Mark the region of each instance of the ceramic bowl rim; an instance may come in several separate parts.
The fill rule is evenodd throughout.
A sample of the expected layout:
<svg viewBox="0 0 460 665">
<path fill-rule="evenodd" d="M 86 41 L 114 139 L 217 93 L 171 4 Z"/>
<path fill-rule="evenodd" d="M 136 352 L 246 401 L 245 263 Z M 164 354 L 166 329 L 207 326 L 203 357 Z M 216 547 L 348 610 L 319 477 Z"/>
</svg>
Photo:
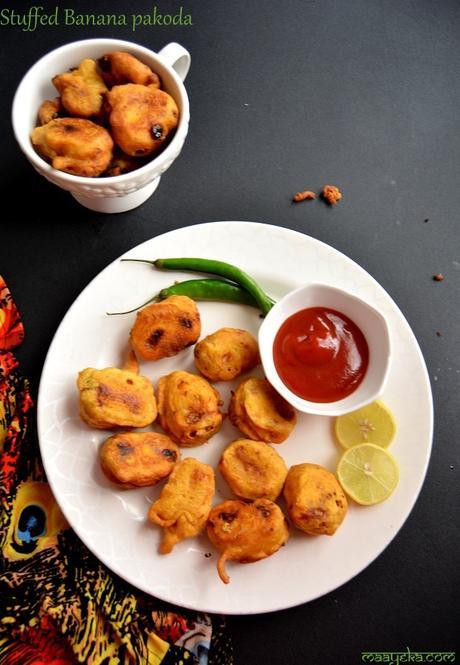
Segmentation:
<svg viewBox="0 0 460 665">
<path fill-rule="evenodd" d="M 353 411 L 362 407 L 381 397 L 388 379 L 391 365 L 391 341 L 389 328 L 385 316 L 374 306 L 347 290 L 322 282 L 310 282 L 291 291 L 278 301 L 269 312 L 260 326 L 258 336 L 261 361 L 266 377 L 280 395 L 300 412 L 314 415 L 337 416 Z M 283 382 L 277 372 L 274 364 L 272 351 L 274 339 L 281 323 L 277 321 L 279 313 L 284 309 L 288 310 L 283 320 L 295 312 L 299 311 L 305 307 L 291 307 L 291 303 L 297 299 L 300 295 L 314 289 L 325 289 L 345 300 L 352 302 L 377 320 L 381 327 L 381 357 L 383 365 L 383 369 L 373 390 L 368 390 L 366 377 L 356 390 L 346 398 L 331 402 L 316 402 L 303 399 L 290 390 Z M 376 341 L 366 339 L 370 350 L 375 347 Z M 319 301 L 317 305 L 306 303 L 305 308 L 325 305 Z M 365 376 L 369 376 L 369 367 Z M 371 354 L 369 362 L 373 363 Z M 339 306 L 336 310 L 341 311 Z"/>
</svg>

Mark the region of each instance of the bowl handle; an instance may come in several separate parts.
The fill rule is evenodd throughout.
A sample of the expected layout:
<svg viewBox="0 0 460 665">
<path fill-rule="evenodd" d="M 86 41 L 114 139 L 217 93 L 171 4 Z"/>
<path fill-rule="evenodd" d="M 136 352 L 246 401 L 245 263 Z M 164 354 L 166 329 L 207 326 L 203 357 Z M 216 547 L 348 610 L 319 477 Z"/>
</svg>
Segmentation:
<svg viewBox="0 0 460 665">
<path fill-rule="evenodd" d="M 191 62 L 191 57 L 189 52 L 179 44 L 174 42 L 171 42 L 164 47 L 158 52 L 158 56 L 175 70 L 181 79 L 185 80 L 189 70 Z"/>
</svg>

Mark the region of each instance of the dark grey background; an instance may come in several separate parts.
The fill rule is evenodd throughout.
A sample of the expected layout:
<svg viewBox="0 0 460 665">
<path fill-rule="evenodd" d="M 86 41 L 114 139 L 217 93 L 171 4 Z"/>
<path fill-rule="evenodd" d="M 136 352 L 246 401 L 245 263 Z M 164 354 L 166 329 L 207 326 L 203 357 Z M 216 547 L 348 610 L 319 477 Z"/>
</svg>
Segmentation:
<svg viewBox="0 0 460 665">
<path fill-rule="evenodd" d="M 19 353 L 24 373 L 30 376 L 35 395 L 47 348 L 64 313 L 84 286 L 107 264 L 129 248 L 153 236 L 178 227 L 217 220 L 252 220 L 293 228 L 333 245 L 367 269 L 399 304 L 419 340 L 431 377 L 435 407 L 434 449 L 426 481 L 415 508 L 395 540 L 369 568 L 341 588 L 309 604 L 278 613 L 228 619 L 238 665 L 250 663 L 359 663 L 362 650 L 446 650 L 456 648 L 455 613 L 458 609 L 459 361 L 459 306 L 460 4 L 453 0 L 291 0 L 283 2 L 183 0 L 184 11 L 192 13 L 193 27 L 128 29 L 58 27 L 26 33 L 17 28 L 0 27 L 0 64 L 3 210 L 1 215 L 0 268 L 23 315 L 27 338 Z M 157 51 L 169 41 L 180 41 L 192 53 L 192 67 L 186 83 L 191 105 L 190 131 L 181 156 L 162 179 L 156 194 L 137 210 L 111 217 L 89 212 L 36 174 L 15 146 L 9 118 L 13 94 L 21 77 L 40 55 L 69 40 L 108 35 L 136 41 Z M 57 5 L 83 12 L 151 12 L 151 2 L 40 2 L 48 11 Z M 301 188 L 319 189 L 326 182 L 338 184 L 344 199 L 333 209 L 318 200 L 294 206 L 290 196 Z M 160 11 L 178 11 L 179 2 L 156 2 Z M 17 11 L 25 10 L 30 3 L 10 2 Z M 446 279 L 435 283 L 431 275 L 442 272 Z"/>
</svg>

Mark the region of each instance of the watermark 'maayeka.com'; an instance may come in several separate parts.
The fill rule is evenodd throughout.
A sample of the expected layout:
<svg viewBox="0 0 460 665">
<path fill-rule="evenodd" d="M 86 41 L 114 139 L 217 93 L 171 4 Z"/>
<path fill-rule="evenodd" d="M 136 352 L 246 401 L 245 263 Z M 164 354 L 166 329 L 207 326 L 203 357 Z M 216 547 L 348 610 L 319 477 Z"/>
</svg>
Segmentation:
<svg viewBox="0 0 460 665">
<path fill-rule="evenodd" d="M 0 10 L 0 27 L 15 27 L 20 29 L 24 32 L 34 32 L 39 28 L 61 26 L 83 27 L 90 26 L 96 27 L 109 26 L 117 27 L 122 26 L 130 27 L 132 31 L 143 26 L 157 27 L 168 26 L 193 26 L 192 15 L 181 5 L 174 12 L 166 13 L 154 5 L 149 13 L 79 13 L 73 9 L 56 6 L 52 10 L 45 12 L 43 6 L 30 6 L 26 12 L 20 12 L 12 8 L 5 7 Z"/>
<path fill-rule="evenodd" d="M 385 663 L 393 665 L 416 663 L 456 663 L 456 653 L 452 651 L 411 651 L 408 646 L 404 651 L 363 651 L 361 654 L 361 661 L 364 663 Z"/>
</svg>

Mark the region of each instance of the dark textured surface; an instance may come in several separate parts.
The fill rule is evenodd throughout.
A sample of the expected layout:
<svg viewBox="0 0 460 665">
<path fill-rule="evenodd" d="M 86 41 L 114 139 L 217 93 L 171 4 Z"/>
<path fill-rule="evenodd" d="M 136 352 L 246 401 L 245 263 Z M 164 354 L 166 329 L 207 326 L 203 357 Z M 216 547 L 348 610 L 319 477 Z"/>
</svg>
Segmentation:
<svg viewBox="0 0 460 665">
<path fill-rule="evenodd" d="M 164 231 L 204 221 L 249 219 L 292 228 L 328 243 L 358 262 L 382 284 L 404 312 L 420 343 L 432 382 L 435 406 L 435 440 L 426 482 L 413 512 L 394 541 L 370 567 L 340 589 L 309 604 L 275 614 L 229 618 L 238 663 L 359 663 L 362 650 L 455 649 L 458 576 L 459 453 L 458 448 L 460 225 L 459 213 L 460 99 L 460 4 L 451 0 L 345 0 L 258 2 L 197 0 L 183 5 L 193 15 L 193 27 L 131 29 L 48 27 L 29 34 L 11 26 L 0 27 L 0 60 L 3 211 L 0 268 L 23 314 L 27 340 L 19 355 L 36 391 L 46 351 L 61 318 L 83 287 L 109 262 L 134 245 Z M 135 211 L 111 217 L 89 212 L 34 173 L 15 145 L 9 119 L 12 96 L 21 76 L 40 55 L 65 42 L 98 35 L 131 39 L 157 50 L 170 41 L 179 41 L 192 52 L 192 67 L 186 82 L 191 104 L 191 129 L 179 161 L 167 172 L 153 198 Z M 326 181 L 338 184 L 344 198 L 333 210 L 319 200 L 292 205 L 291 194 L 303 188 L 319 190 Z M 63 3 L 85 12 L 134 12 L 129 3 Z M 140 1 L 134 11 L 148 14 L 153 5 Z M 180 3 L 160 2 L 162 11 L 174 11 Z M 8 5 L 21 12 L 30 4 L 18 2 Z M 431 275 L 442 272 L 445 281 L 434 282 Z M 59 3 L 41 2 L 49 10 Z"/>
</svg>

